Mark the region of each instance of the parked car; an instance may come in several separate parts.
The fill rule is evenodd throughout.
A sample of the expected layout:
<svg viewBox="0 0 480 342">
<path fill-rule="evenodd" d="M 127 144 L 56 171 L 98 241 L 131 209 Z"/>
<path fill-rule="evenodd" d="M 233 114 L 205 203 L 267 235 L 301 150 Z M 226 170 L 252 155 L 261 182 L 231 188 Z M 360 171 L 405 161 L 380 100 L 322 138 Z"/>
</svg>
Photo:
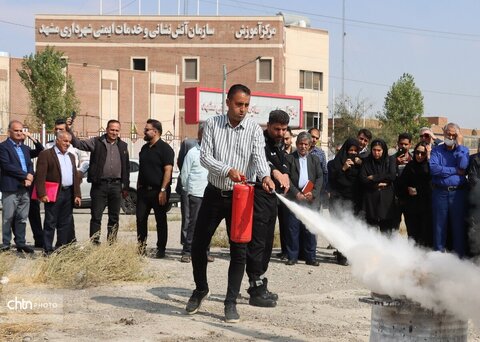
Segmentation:
<svg viewBox="0 0 480 342">
<path fill-rule="evenodd" d="M 133 215 L 136 213 L 137 193 L 137 184 L 139 169 L 139 163 L 138 159 L 130 159 L 130 184 L 129 193 L 128 197 L 124 199 L 122 197 L 121 207 L 125 214 L 129 215 Z M 90 195 L 91 183 L 87 182 L 88 171 L 84 175 L 83 180 L 81 184 L 82 202 L 81 207 L 86 208 L 91 207 L 91 200 Z M 171 186 L 172 192 L 169 200 L 167 212 L 173 206 L 177 206 L 180 201 L 180 197 L 175 191 L 177 179 L 179 172 L 175 170 L 172 175 L 172 182 Z"/>
</svg>

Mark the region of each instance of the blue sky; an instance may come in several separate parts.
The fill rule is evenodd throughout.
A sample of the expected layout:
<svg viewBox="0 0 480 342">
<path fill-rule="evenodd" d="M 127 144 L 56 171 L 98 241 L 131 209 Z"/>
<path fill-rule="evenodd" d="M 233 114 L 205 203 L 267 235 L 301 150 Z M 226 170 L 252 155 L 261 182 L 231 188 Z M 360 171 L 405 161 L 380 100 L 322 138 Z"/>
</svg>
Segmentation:
<svg viewBox="0 0 480 342">
<path fill-rule="evenodd" d="M 480 52 L 480 27 L 478 20 L 480 0 L 345 0 L 345 93 L 350 96 L 367 100 L 373 106 L 368 116 L 374 116 L 376 112 L 382 110 L 385 96 L 390 86 L 405 72 L 411 73 L 424 96 L 425 116 L 445 116 L 464 127 L 480 129 L 480 119 L 478 113 L 480 106 L 480 73 L 478 63 Z M 298 0 L 294 1 L 276 0 L 219 0 L 219 15 L 274 15 L 279 12 L 308 16 L 312 27 L 328 30 L 330 35 L 330 103 L 333 94 L 339 95 L 341 91 L 342 61 L 342 0 Z M 0 51 L 8 52 L 11 56 L 21 57 L 34 51 L 34 14 L 100 14 L 100 0 L 91 1 L 51 0 L 0 0 Z M 159 0 L 141 0 L 141 14 L 157 14 Z M 161 14 L 174 16 L 177 12 L 177 0 L 161 0 Z M 216 10 L 216 0 L 200 0 L 200 15 L 214 15 Z M 122 0 L 122 15 L 138 14 L 138 0 Z M 118 14 L 119 0 L 103 0 L 103 14 Z M 196 14 L 197 0 L 181 0 L 181 13 Z"/>
</svg>

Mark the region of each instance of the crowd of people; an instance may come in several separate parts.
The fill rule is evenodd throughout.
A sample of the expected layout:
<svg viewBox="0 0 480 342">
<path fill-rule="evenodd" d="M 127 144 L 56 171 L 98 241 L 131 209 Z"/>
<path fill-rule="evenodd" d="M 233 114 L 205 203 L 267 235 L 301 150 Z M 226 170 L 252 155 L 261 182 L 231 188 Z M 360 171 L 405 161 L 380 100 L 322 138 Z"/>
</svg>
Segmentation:
<svg viewBox="0 0 480 342">
<path fill-rule="evenodd" d="M 182 255 L 180 261 L 192 264 L 195 288 L 186 306 L 187 314 L 195 314 L 209 295 L 207 265 L 215 260 L 210 253 L 210 242 L 220 222 L 225 219 L 229 238 L 231 229 L 233 185 L 247 180 L 254 184 L 253 220 L 251 242 L 230 241 L 230 255 L 224 313 L 226 322 L 237 322 L 240 318 L 236 305 L 244 272 L 249 277 L 249 305 L 264 307 L 276 307 L 278 295 L 269 291 L 267 273 L 272 251 L 277 217 L 279 222 L 281 249 L 277 256 L 291 267 L 303 259 L 306 265 L 319 266 L 316 237 L 278 199 L 276 193 L 315 210 L 328 207 L 331 215 L 340 215 L 348 209 L 357 217 L 387 235 L 398 229 L 403 216 L 409 236 L 419 245 L 441 252 L 452 251 L 462 258 L 479 252 L 480 246 L 475 224 L 478 220 L 476 211 L 477 183 L 480 176 L 480 158 L 478 153 L 470 157 L 457 124 L 451 123 L 444 126 L 444 140 L 436 139 L 430 128 L 422 128 L 415 140 L 410 133 L 399 133 L 396 154 L 389 155 L 386 142 L 365 129 L 339 145 L 333 158 L 327 162 L 326 153 L 317 145 L 321 132 L 315 128 L 297 134 L 295 145 L 289 125 L 289 115 L 281 110 L 271 111 L 265 130 L 247 115 L 251 92 L 245 85 L 237 84 L 231 87 L 226 98 L 227 113 L 210 118 L 200 125 L 197 138 L 183 141 L 177 159 L 177 166 L 181 171 L 176 191 L 181 195 L 182 223 L 181 233 Z M 10 250 L 12 233 L 18 253 L 34 253 L 25 240 L 26 223 L 29 216 L 36 247 L 42 248 L 45 256 L 76 240 L 73 207 L 81 203 L 80 185 L 88 158 L 88 181 L 92 183 L 91 200 L 90 240 L 94 244 L 100 244 L 101 221 L 104 210 L 108 206 L 107 242 L 113 244 L 117 238 L 121 197 L 128 196 L 130 167 L 128 145 L 118 137 L 121 129 L 119 120 L 109 120 L 104 136 L 79 140 L 73 133 L 71 119 L 59 119 L 55 125 L 56 139 L 45 148 L 28 133 L 24 132 L 22 123 L 15 120 L 9 123 L 9 138 L 0 144 L 0 189 L 3 193 L 2 232 L 2 251 Z M 148 119 L 144 129 L 144 144 L 139 154 L 136 219 L 139 255 L 147 255 L 148 218 L 153 208 L 157 229 L 156 258 L 164 258 L 168 236 L 167 210 L 174 164 L 174 151 L 162 138 L 162 125 L 158 120 Z M 339 251 L 334 251 L 338 264 L 347 265 L 349 260 Z M 42 229 L 38 202 L 45 203 L 45 216 Z M 29 148 L 23 141 L 32 138 L 35 149 Z M 32 158 L 37 158 L 36 173 L 33 169 Z M 58 240 L 53 244 L 55 232 Z"/>
</svg>

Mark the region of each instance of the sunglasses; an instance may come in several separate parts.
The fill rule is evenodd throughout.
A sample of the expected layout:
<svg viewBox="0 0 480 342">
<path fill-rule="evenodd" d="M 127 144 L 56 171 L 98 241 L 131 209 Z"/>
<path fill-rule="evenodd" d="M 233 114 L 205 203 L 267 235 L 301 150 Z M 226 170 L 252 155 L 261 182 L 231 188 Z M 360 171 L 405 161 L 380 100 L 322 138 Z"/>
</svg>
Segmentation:
<svg viewBox="0 0 480 342">
<path fill-rule="evenodd" d="M 427 153 L 428 152 L 418 151 L 419 150 L 415 151 L 415 154 L 421 156 L 425 156 Z"/>
</svg>

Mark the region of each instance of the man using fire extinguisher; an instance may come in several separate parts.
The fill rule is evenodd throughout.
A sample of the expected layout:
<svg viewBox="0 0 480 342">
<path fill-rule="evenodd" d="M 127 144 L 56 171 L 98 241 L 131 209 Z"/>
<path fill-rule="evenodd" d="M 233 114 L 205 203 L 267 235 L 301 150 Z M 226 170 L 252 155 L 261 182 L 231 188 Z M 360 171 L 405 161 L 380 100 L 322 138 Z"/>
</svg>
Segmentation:
<svg viewBox="0 0 480 342">
<path fill-rule="evenodd" d="M 246 117 L 250 101 L 250 90 L 244 85 L 236 84 L 229 89 L 226 102 L 228 109 L 228 113 L 208 118 L 205 123 L 200 155 L 201 164 L 208 170 L 208 182 L 198 216 L 193 238 L 191 250 L 194 281 L 196 286 L 186 306 L 187 314 L 195 314 L 209 294 L 209 290 L 207 278 L 207 250 L 216 229 L 221 221 L 225 219 L 229 236 L 231 224 L 233 184 L 244 179 L 252 179 L 256 177 L 262 181 L 262 188 L 268 192 L 275 190 L 275 185 L 270 176 L 270 171 L 264 152 L 265 143 L 261 128 L 253 119 Z M 230 240 L 230 263 L 228 273 L 228 284 L 225 302 L 225 322 L 232 323 L 239 321 L 239 315 L 236 308 L 236 302 L 245 270 L 247 243 L 238 243 Z"/>
<path fill-rule="evenodd" d="M 278 295 L 269 291 L 267 287 L 268 281 L 265 275 L 270 260 L 273 244 L 275 227 L 277 212 L 277 196 L 273 193 L 268 193 L 255 186 L 252 241 L 249 244 L 247 250 L 247 260 L 246 271 L 249 278 L 250 285 L 248 292 L 250 295 L 249 304 L 254 306 L 267 307 L 274 307 L 278 299 Z M 271 171 L 270 175 L 274 182 L 277 192 L 287 193 L 290 187 L 290 182 L 286 157 L 283 151 L 283 139 L 289 123 L 289 116 L 284 110 L 275 110 L 269 113 L 269 120 L 267 124 L 267 129 L 263 131 L 265 142 L 265 154 Z"/>
</svg>

